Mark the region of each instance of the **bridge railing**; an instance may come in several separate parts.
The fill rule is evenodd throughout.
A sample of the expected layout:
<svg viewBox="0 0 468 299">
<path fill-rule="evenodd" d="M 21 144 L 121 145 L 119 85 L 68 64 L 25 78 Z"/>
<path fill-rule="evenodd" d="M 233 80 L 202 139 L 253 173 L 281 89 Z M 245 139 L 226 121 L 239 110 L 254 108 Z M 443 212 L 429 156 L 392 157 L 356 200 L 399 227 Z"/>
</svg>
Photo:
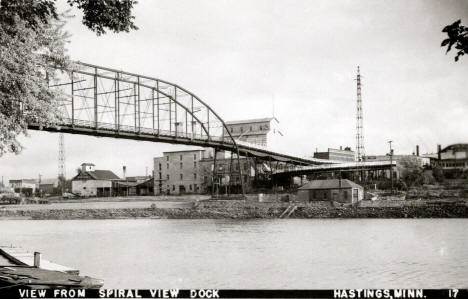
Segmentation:
<svg viewBox="0 0 468 299">
<path fill-rule="evenodd" d="M 93 129 L 109 131 L 116 132 L 120 131 L 121 132 L 144 134 L 156 136 L 175 137 L 188 139 L 193 140 L 206 141 L 206 136 L 200 134 L 196 134 L 181 132 L 177 132 L 166 130 L 160 130 L 148 128 L 139 128 L 134 126 L 122 125 L 118 125 L 118 126 L 113 123 L 98 122 L 83 120 L 73 120 L 69 118 L 62 118 L 60 124 L 60 125 L 65 126 L 81 128 Z M 211 141 L 217 141 L 221 143 L 228 143 L 232 144 L 231 142 L 223 140 L 223 137 L 213 137 Z"/>
</svg>

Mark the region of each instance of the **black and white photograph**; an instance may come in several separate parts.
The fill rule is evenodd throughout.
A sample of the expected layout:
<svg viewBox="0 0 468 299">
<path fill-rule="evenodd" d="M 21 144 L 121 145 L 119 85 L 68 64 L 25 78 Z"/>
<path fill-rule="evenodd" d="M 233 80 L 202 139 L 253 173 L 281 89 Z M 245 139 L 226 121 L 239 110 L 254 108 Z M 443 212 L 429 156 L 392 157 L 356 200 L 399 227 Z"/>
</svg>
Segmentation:
<svg viewBox="0 0 468 299">
<path fill-rule="evenodd" d="M 459 0 L 97 0 L 0 0 L 0 298 L 454 298 L 468 298 L 468 0 Z"/>
</svg>

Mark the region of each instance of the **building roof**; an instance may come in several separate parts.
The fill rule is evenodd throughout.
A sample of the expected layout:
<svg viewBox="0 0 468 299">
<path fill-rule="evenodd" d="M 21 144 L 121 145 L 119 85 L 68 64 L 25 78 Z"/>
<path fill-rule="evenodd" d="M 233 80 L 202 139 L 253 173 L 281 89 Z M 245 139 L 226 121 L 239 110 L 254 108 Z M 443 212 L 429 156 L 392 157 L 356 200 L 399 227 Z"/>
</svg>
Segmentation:
<svg viewBox="0 0 468 299">
<path fill-rule="evenodd" d="M 267 118 L 250 119 L 246 120 L 228 121 L 224 123 L 227 125 L 242 124 L 256 123 L 263 122 L 269 122 L 274 119 L 275 120 L 279 123 L 279 121 L 274 117 L 269 117 Z"/>
<path fill-rule="evenodd" d="M 98 180 L 116 180 L 121 179 L 111 171 L 107 170 L 96 170 L 94 171 L 81 171 L 71 180 L 74 180 L 81 177 L 81 179 L 90 179 L 85 177 L 87 175 L 93 179 Z"/>
<path fill-rule="evenodd" d="M 168 151 L 164 151 L 163 154 L 177 153 L 192 152 L 197 152 L 206 150 L 203 148 L 194 148 L 192 149 L 182 150 Z"/>
<path fill-rule="evenodd" d="M 444 152 L 449 149 L 467 149 L 468 151 L 468 143 L 459 143 L 455 144 L 452 144 L 447 146 L 440 151 L 443 152 Z"/>
<path fill-rule="evenodd" d="M 81 166 L 86 165 L 91 166 L 95 166 L 95 164 L 91 163 L 82 163 Z"/>
<path fill-rule="evenodd" d="M 97 180 L 108 180 L 121 179 L 111 171 L 107 170 L 95 170 L 93 171 L 87 171 L 88 174 L 92 177 Z"/>
<path fill-rule="evenodd" d="M 44 178 L 46 179 L 41 179 L 40 185 L 41 183 L 41 185 L 50 184 L 54 184 L 58 183 L 58 178 Z"/>
<path fill-rule="evenodd" d="M 306 183 L 306 184 L 299 188 L 299 190 L 318 189 L 329 189 L 350 188 L 361 188 L 363 187 L 347 179 L 328 179 L 326 180 L 314 180 L 310 182 Z"/>
<path fill-rule="evenodd" d="M 35 183 L 33 184 L 37 183 L 37 180 L 35 179 L 13 179 L 8 181 L 11 183 L 15 183 L 19 182 L 26 183 Z"/>
</svg>

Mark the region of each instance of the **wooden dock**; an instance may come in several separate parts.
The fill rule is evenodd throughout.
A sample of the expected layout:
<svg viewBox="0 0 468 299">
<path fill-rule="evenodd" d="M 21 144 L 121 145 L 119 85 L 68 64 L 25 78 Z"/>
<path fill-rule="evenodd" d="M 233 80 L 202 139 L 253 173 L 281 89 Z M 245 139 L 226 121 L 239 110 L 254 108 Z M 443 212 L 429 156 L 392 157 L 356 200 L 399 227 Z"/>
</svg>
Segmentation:
<svg viewBox="0 0 468 299">
<path fill-rule="evenodd" d="M 30 252 L 18 247 L 10 247 L 0 246 L 0 297 L 3 298 L 1 291 L 8 291 L 17 288 L 25 287 L 33 289 L 58 288 L 100 289 L 103 285 L 103 280 L 85 276 L 79 276 L 79 270 L 74 269 L 51 262 L 41 258 L 40 252 Z"/>
<path fill-rule="evenodd" d="M 9 260 L 15 264 L 34 267 L 35 265 L 35 252 L 30 252 L 22 248 L 18 247 L 10 247 L 0 246 L 0 255 L 4 257 Z M 75 275 L 79 275 L 79 270 L 70 268 L 62 265 L 57 264 L 47 260 L 40 258 L 40 263 L 39 268 L 47 270 L 56 271 L 62 272 Z"/>
</svg>

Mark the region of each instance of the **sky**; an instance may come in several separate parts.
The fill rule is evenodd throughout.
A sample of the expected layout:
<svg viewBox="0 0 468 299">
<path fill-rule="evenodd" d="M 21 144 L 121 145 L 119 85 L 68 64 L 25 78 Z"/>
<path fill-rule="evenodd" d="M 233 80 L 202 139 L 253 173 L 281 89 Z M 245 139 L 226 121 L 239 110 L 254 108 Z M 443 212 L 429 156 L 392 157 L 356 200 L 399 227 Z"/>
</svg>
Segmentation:
<svg viewBox="0 0 468 299">
<path fill-rule="evenodd" d="M 72 59 L 159 78 L 176 83 L 197 95 L 209 104 L 225 121 L 266 117 L 274 115 L 280 122 L 283 149 L 301 156 L 311 156 L 315 150 L 323 151 L 341 146 L 355 148 L 356 106 L 356 72 L 358 64 L 361 70 L 365 152 L 370 155 L 387 153 L 389 139 L 396 154 L 411 154 L 419 144 L 421 153 L 435 152 L 437 144 L 446 145 L 468 141 L 468 56 L 455 63 L 453 51 L 446 54 L 440 43 L 444 38 L 443 27 L 459 19 L 468 25 L 468 1 L 405 1 L 348 1 L 234 0 L 226 1 L 160 0 L 156 1 L 140 0 L 134 9 L 136 31 L 98 36 L 81 24 L 81 12 L 75 9 L 70 10 L 72 16 L 65 28 L 71 36 L 68 45 L 68 54 Z M 96 169 L 109 169 L 122 177 L 122 166 L 126 164 L 128 176 L 151 174 L 153 157 L 161 156 L 164 151 L 179 150 L 187 147 L 167 144 L 65 134 L 66 176 L 71 179 L 82 162 L 96 163 Z M 0 157 L 0 175 L 6 180 L 19 178 L 56 177 L 58 172 L 58 134 L 30 130 L 28 137 L 19 137 L 25 148 L 19 155 L 9 154 Z M 58 0 L 59 10 L 68 9 L 66 1 Z"/>
</svg>

